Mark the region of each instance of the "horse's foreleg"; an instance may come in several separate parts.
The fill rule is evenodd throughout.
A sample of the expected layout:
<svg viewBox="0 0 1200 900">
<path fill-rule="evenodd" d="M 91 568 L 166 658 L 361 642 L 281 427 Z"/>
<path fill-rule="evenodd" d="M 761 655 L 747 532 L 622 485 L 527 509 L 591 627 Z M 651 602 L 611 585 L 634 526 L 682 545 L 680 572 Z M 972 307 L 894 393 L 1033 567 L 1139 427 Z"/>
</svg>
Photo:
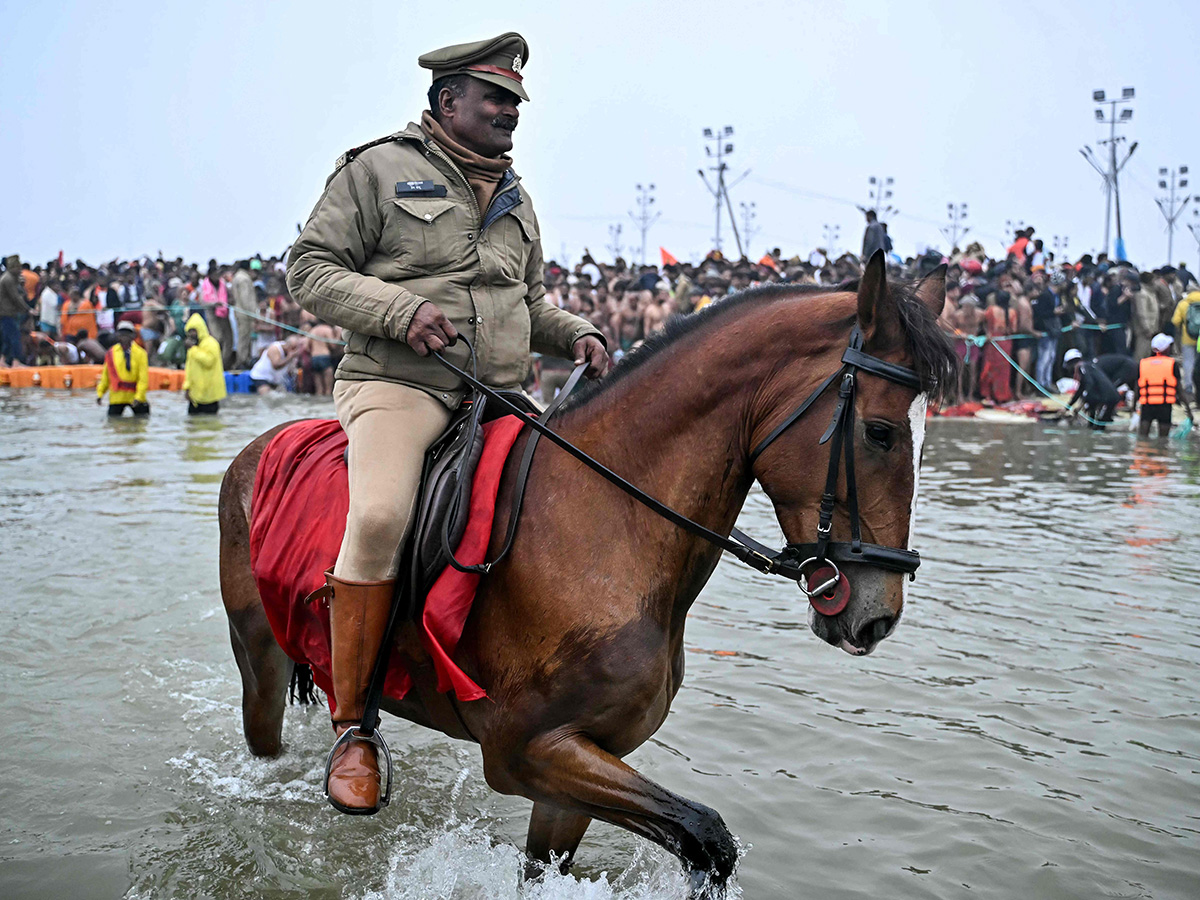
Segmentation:
<svg viewBox="0 0 1200 900">
<path fill-rule="evenodd" d="M 689 869 L 697 886 L 705 882 L 720 890 L 736 868 L 737 846 L 720 816 L 710 808 L 673 793 L 645 777 L 583 736 L 545 735 L 514 752 L 505 753 L 502 760 L 490 759 L 485 747 L 485 771 L 489 784 L 499 792 L 521 794 L 539 803 L 547 803 L 578 816 L 594 818 L 615 824 L 657 843 L 679 857 Z"/>
<path fill-rule="evenodd" d="M 526 853 L 532 862 L 548 864 L 552 863 L 552 855 L 560 857 L 558 866 L 563 875 L 567 872 L 585 832 L 591 821 L 591 817 L 559 808 L 543 802 L 535 802 L 531 816 L 527 840 Z M 531 877 L 538 873 L 538 865 L 527 866 L 526 876 Z"/>
</svg>

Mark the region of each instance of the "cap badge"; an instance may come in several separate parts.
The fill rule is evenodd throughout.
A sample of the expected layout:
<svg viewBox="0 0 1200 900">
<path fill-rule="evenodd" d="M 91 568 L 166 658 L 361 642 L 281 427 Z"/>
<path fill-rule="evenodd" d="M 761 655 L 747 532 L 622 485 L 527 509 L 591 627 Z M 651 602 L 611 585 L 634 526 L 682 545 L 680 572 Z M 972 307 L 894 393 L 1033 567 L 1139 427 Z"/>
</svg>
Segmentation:
<svg viewBox="0 0 1200 900">
<path fill-rule="evenodd" d="M 519 55 L 514 57 L 512 67 L 512 72 L 519 74 L 521 70 L 522 66 L 522 60 Z"/>
</svg>

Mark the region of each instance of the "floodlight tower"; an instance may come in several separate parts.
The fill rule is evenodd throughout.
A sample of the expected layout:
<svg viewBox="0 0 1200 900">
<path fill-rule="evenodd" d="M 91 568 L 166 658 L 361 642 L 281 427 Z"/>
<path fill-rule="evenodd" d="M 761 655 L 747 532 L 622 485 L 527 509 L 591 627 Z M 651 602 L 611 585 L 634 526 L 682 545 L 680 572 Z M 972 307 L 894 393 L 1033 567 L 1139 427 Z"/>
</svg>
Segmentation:
<svg viewBox="0 0 1200 900">
<path fill-rule="evenodd" d="M 1156 202 L 1167 223 L 1168 243 L 1167 264 L 1171 264 L 1173 257 L 1173 237 L 1177 220 L 1188 204 L 1194 200 L 1200 204 L 1200 199 L 1184 195 L 1177 203 L 1176 190 L 1188 187 L 1188 166 L 1182 165 L 1175 169 L 1169 170 L 1165 167 L 1160 168 L 1158 188 L 1170 191 L 1167 196 L 1156 198 Z"/>
<path fill-rule="evenodd" d="M 648 187 L 638 184 L 636 185 L 637 195 L 636 203 L 638 212 L 629 211 L 629 215 L 640 231 L 641 243 L 640 248 L 641 252 L 640 257 L 642 266 L 646 264 L 646 238 L 648 230 L 660 216 L 660 212 L 651 210 L 656 201 L 654 195 L 655 185 L 650 183 Z"/>
<path fill-rule="evenodd" d="M 869 176 L 868 180 L 869 190 L 869 205 L 863 209 L 864 212 L 869 209 L 874 211 L 878 220 L 882 222 L 885 216 L 897 215 L 898 211 L 889 202 L 893 196 L 894 177 L 885 177 Z"/>
<path fill-rule="evenodd" d="M 959 236 L 965 237 L 971 228 L 962 224 L 969 214 L 966 202 L 958 203 L 949 202 L 947 206 L 949 225 L 939 229 L 951 245 L 950 250 L 951 254 L 958 246 Z"/>
<path fill-rule="evenodd" d="M 756 206 L 755 202 L 747 203 L 743 201 L 739 203 L 739 207 L 743 223 L 742 234 L 744 237 L 747 249 L 752 250 L 752 242 L 754 238 L 761 230 L 756 224 L 757 217 Z"/>
<path fill-rule="evenodd" d="M 840 234 L 840 225 L 826 223 L 823 227 L 823 234 L 827 259 L 832 258 L 836 252 L 837 245 Z"/>
<path fill-rule="evenodd" d="M 1135 88 L 1124 87 L 1120 98 L 1107 99 L 1105 90 L 1093 90 L 1093 100 L 1098 104 L 1106 104 L 1110 107 L 1108 115 L 1100 106 L 1095 109 L 1095 119 L 1097 123 L 1110 125 L 1109 139 L 1097 142 L 1101 146 L 1107 147 L 1108 158 L 1104 165 L 1088 145 L 1079 151 L 1104 180 L 1106 193 L 1106 207 L 1104 251 L 1107 255 L 1110 244 L 1110 222 L 1114 205 L 1116 214 L 1117 245 L 1115 250 L 1118 261 L 1126 258 L 1121 226 L 1118 175 L 1137 147 L 1137 142 L 1132 142 L 1119 164 L 1117 160 L 1117 144 L 1127 140 L 1116 135 L 1116 125 L 1130 123 L 1134 111 L 1129 107 L 1135 96 Z"/>
<path fill-rule="evenodd" d="M 609 224 L 608 230 L 610 242 L 607 247 L 611 254 L 614 264 L 621 255 L 623 248 L 621 241 L 622 227 L 620 223 Z"/>
<path fill-rule="evenodd" d="M 728 212 L 731 226 L 738 246 L 739 256 L 743 255 L 741 238 L 738 232 L 728 192 L 729 188 L 739 183 L 749 174 L 749 169 L 731 184 L 727 183 L 725 174 L 729 166 L 725 160 L 734 150 L 732 139 L 734 132 L 733 126 L 727 125 L 717 129 L 705 128 L 703 134 L 706 144 L 705 148 L 706 156 L 715 160 L 715 165 L 710 167 L 710 171 L 715 173 L 714 184 L 710 184 L 702 168 L 697 172 L 714 198 L 715 228 L 714 243 L 716 251 L 721 251 L 721 231 L 722 205 Z"/>
<path fill-rule="evenodd" d="M 1196 204 L 1193 208 L 1193 216 L 1195 221 L 1188 223 L 1188 228 L 1197 244 L 1198 257 L 1200 257 L 1200 197 L 1193 197 Z M 1200 273 L 1200 264 L 1197 270 Z"/>
</svg>

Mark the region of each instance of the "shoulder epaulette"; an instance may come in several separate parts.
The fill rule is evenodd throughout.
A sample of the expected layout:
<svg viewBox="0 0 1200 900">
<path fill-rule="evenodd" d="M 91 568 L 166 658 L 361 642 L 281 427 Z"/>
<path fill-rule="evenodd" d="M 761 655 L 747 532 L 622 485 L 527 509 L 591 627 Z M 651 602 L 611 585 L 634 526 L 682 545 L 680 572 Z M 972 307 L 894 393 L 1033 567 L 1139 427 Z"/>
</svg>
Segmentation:
<svg viewBox="0 0 1200 900">
<path fill-rule="evenodd" d="M 397 140 L 404 134 L 403 130 L 378 138 L 350 149 L 337 158 L 335 162 L 334 175 L 342 168 L 365 150 L 378 145 Z"/>
</svg>

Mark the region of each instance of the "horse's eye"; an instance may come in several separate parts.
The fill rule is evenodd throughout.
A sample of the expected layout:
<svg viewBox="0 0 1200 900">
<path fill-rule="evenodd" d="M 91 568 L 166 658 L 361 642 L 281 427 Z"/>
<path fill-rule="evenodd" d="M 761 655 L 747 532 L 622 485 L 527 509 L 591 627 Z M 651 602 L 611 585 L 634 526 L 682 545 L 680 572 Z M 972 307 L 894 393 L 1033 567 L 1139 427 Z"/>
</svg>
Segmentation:
<svg viewBox="0 0 1200 900">
<path fill-rule="evenodd" d="M 893 441 L 893 430 L 889 426 L 879 423 L 867 423 L 865 427 L 865 433 L 868 441 L 886 450 L 891 448 Z"/>
</svg>

